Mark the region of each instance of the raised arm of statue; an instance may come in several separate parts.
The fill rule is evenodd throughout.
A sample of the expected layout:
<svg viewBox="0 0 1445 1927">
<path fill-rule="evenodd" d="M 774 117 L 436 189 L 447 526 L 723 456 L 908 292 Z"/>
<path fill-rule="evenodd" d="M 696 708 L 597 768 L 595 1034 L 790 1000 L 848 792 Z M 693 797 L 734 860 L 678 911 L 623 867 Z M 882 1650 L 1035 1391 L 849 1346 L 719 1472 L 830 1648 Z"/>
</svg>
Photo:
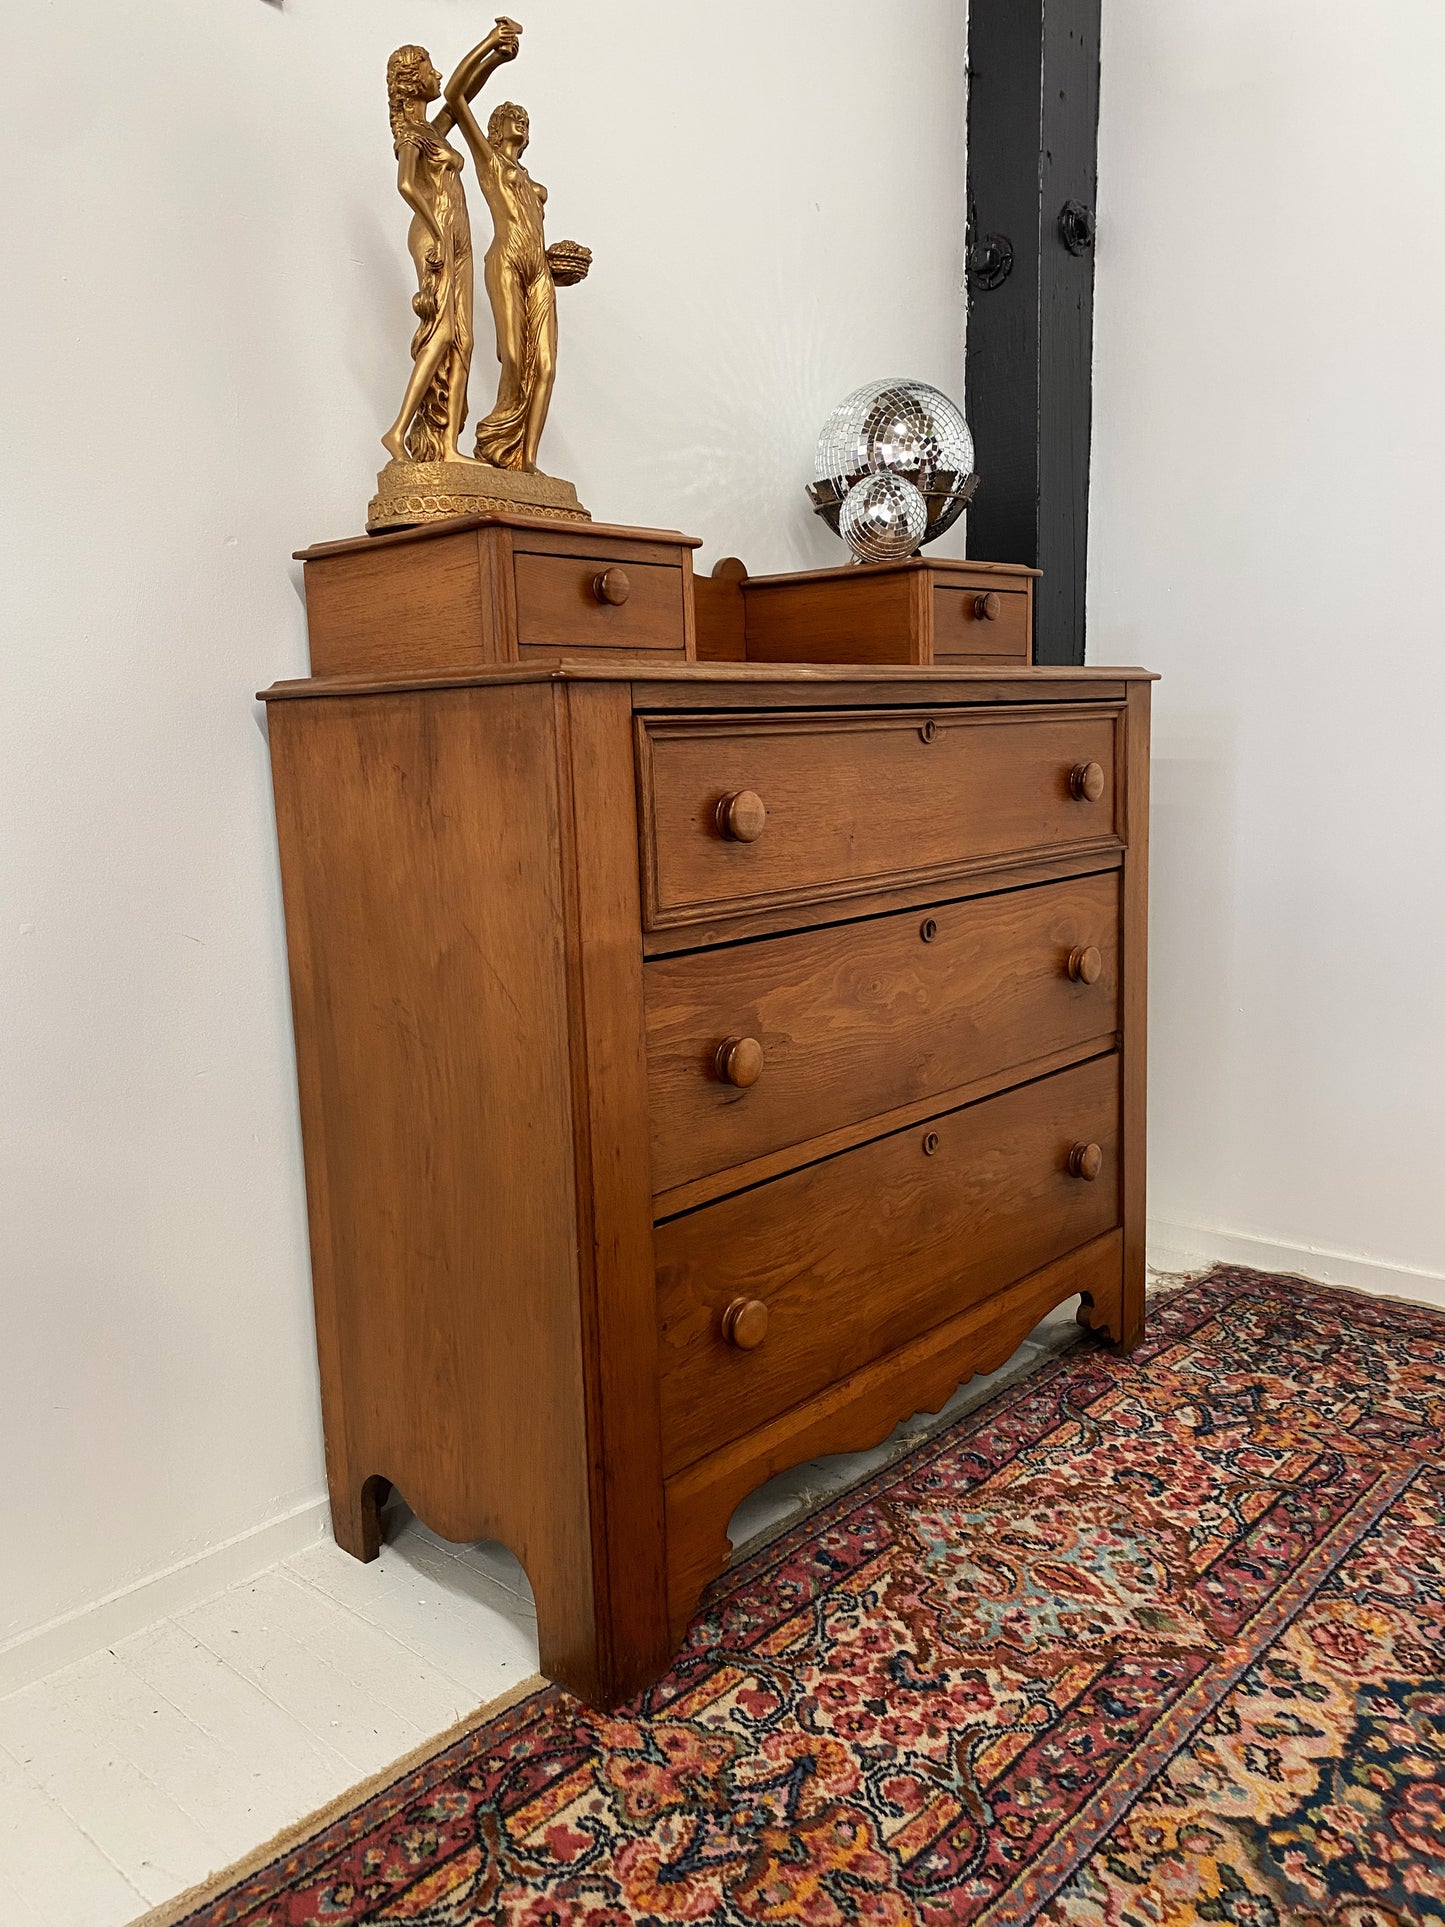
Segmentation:
<svg viewBox="0 0 1445 1927">
<path fill-rule="evenodd" d="M 461 129 L 472 150 L 474 161 L 480 173 L 484 166 L 496 166 L 497 156 L 471 111 L 470 103 L 497 69 L 518 56 L 521 27 L 506 16 L 498 16 L 492 33 L 459 63 L 444 88 L 444 97 L 449 115 Z"/>
</svg>

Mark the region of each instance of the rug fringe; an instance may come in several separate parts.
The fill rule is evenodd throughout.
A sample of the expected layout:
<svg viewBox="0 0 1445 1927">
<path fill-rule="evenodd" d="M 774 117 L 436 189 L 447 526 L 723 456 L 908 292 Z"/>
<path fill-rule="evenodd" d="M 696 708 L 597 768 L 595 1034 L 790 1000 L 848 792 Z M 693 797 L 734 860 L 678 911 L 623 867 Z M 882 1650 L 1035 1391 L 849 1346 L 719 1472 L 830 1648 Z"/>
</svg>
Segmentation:
<svg viewBox="0 0 1445 1927">
<path fill-rule="evenodd" d="M 234 1886 L 295 1849 L 339 1819 L 381 1793 L 511 1707 L 549 1686 L 549 1682 L 535 1673 L 378 1772 L 361 1780 L 325 1805 L 277 1833 L 274 1837 L 224 1870 L 213 1874 L 133 1921 L 130 1927 L 182 1927 L 187 1916 L 207 1905 Z"/>
<path fill-rule="evenodd" d="M 1303 1285 L 1314 1291 L 1343 1294 L 1368 1303 L 1393 1304 L 1441 1315 L 1439 1301 L 1409 1297 L 1402 1293 L 1386 1292 L 1338 1281 L 1319 1279 L 1302 1272 L 1267 1270 L 1223 1260 L 1216 1260 L 1200 1265 L 1196 1270 L 1177 1273 L 1155 1272 L 1153 1277 L 1168 1282 L 1161 1296 L 1190 1284 L 1201 1283 L 1221 1274 L 1241 1280 Z M 1153 1297 L 1155 1290 L 1151 1287 L 1149 1297 Z"/>
</svg>

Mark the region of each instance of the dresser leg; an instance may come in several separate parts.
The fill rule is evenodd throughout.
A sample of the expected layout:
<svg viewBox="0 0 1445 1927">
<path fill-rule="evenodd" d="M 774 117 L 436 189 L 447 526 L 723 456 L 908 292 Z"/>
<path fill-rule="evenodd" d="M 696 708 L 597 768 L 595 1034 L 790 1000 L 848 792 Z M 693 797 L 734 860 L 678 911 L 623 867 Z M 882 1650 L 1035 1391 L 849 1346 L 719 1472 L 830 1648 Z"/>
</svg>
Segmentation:
<svg viewBox="0 0 1445 1927">
<path fill-rule="evenodd" d="M 1126 1356 L 1134 1350 L 1143 1338 L 1145 1329 L 1144 1298 L 1142 1289 L 1135 1294 L 1126 1291 L 1124 1303 L 1123 1329 L 1111 1348 L 1118 1354 Z"/>
<path fill-rule="evenodd" d="M 649 1614 L 636 1586 L 624 1586 L 621 1600 L 589 1599 L 576 1582 L 581 1575 L 565 1571 L 549 1574 L 539 1560 L 529 1573 L 537 1617 L 540 1671 L 543 1675 L 598 1711 L 611 1711 L 665 1674 L 674 1655 L 674 1644 L 663 1614 Z"/>
<path fill-rule="evenodd" d="M 362 1562 L 370 1562 L 378 1557 L 382 1541 L 380 1510 L 392 1490 L 390 1481 L 379 1475 L 372 1475 L 357 1485 L 336 1480 L 331 1484 L 330 1497 L 333 1534 L 338 1545 Z"/>
<path fill-rule="evenodd" d="M 1129 1355 L 1144 1336 L 1144 1294 L 1142 1278 L 1133 1284 L 1127 1278 L 1116 1301 L 1112 1290 L 1107 1300 L 1090 1293 L 1082 1294 L 1076 1320 L 1080 1326 L 1105 1337 L 1112 1351 L 1119 1355 Z"/>
</svg>

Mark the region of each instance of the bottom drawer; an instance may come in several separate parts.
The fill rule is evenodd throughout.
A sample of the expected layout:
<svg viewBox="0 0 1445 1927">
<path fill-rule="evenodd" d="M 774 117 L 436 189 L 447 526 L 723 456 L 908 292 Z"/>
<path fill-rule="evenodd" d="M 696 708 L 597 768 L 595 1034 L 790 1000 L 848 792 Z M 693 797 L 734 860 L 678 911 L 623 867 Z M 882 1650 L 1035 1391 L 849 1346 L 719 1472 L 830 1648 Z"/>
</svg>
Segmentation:
<svg viewBox="0 0 1445 1927">
<path fill-rule="evenodd" d="M 670 1474 L 1119 1222 L 1119 1058 L 1111 1054 L 888 1136 L 657 1226 L 656 1240 L 664 1459 Z"/>
</svg>

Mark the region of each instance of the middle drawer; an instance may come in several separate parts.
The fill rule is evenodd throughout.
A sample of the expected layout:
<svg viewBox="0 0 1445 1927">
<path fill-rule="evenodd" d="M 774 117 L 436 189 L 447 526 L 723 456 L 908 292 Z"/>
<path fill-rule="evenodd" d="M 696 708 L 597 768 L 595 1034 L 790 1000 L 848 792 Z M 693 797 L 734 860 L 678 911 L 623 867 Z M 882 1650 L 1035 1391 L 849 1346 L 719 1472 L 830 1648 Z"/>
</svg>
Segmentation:
<svg viewBox="0 0 1445 1927">
<path fill-rule="evenodd" d="M 1110 872 L 727 948 L 647 961 L 645 970 L 653 1190 L 660 1193 L 915 1102 L 945 1095 L 977 1080 L 1107 1036 L 1118 1026 L 1118 873 Z"/>
</svg>

